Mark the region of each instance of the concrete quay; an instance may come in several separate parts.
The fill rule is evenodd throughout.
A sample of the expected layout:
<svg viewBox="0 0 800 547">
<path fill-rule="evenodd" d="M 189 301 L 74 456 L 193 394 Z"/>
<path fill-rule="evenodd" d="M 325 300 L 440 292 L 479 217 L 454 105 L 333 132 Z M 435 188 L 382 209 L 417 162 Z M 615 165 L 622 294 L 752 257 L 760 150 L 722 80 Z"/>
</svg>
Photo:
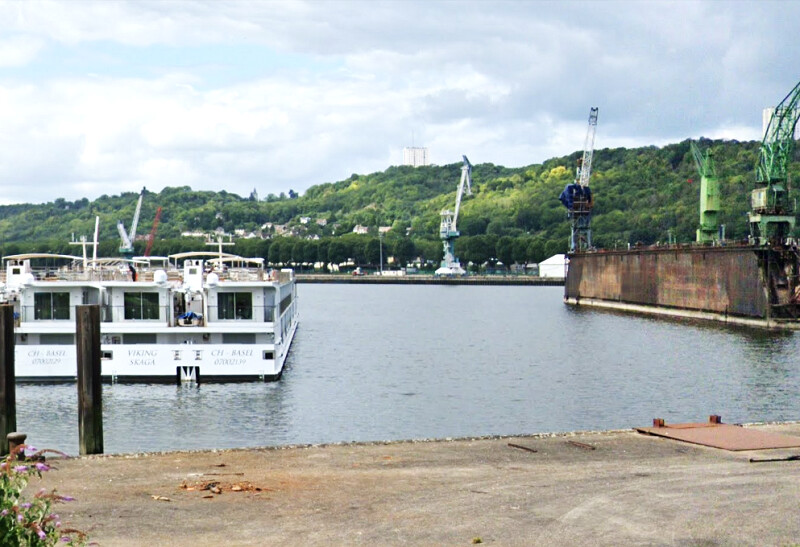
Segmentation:
<svg viewBox="0 0 800 547">
<path fill-rule="evenodd" d="M 197 547 L 209 545 L 633 545 L 800 545 L 800 461 L 750 462 L 750 458 L 780 458 L 800 453 L 800 449 L 730 452 L 624 431 L 495 438 L 359 444 L 86 457 L 54 462 L 57 468 L 29 486 L 31 493 L 44 486 L 78 499 L 57 509 L 66 524 L 87 531 L 100 546 L 168 545 Z M 762 430 L 800 436 L 800 423 L 749 426 Z"/>
</svg>

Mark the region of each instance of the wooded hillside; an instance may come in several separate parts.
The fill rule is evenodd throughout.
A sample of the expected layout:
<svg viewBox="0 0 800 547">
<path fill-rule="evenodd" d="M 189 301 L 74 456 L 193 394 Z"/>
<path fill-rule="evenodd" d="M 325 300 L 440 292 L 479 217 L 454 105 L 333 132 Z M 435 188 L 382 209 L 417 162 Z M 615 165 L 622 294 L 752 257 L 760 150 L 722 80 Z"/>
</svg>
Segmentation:
<svg viewBox="0 0 800 547">
<path fill-rule="evenodd" d="M 259 200 L 226 192 L 194 191 L 187 187 L 173 187 L 145 195 L 137 236 L 147 236 L 159 205 L 163 211 L 152 254 L 157 255 L 207 248 L 203 239 L 181 237 L 181 232 L 210 232 L 219 229 L 259 236 L 251 239 L 235 238 L 236 247 L 227 249 L 240 254 L 263 256 L 274 263 L 340 262 L 351 258 L 360 264 L 376 264 L 379 258 L 378 226 L 392 226 L 384 238 L 384 256 L 396 256 L 401 263 L 419 256 L 437 263 L 441 258 L 441 243 L 437 236 L 441 209 L 452 208 L 461 171 L 461 163 L 417 168 L 392 166 L 385 171 L 312 186 L 300 196 L 293 191 Z M 462 234 L 455 248 L 461 261 L 480 264 L 497 258 L 505 264 L 541 261 L 545 257 L 568 250 L 569 225 L 557 196 L 572 179 L 580 152 L 521 168 L 507 168 L 486 163 L 473 166 L 473 195 L 463 202 L 458 226 Z M 595 198 L 593 233 L 595 246 L 608 248 L 638 242 L 649 244 L 667 240 L 670 230 L 680 243 L 693 241 L 698 221 L 699 179 L 688 141 L 663 147 L 602 149 L 595 152 L 591 184 Z M 121 219 L 129 227 L 138 197 L 136 192 L 70 202 L 60 198 L 48 203 L 0 206 L 0 252 L 5 255 L 35 250 L 75 254 L 80 250 L 68 244 L 73 235 L 92 237 L 95 215 L 100 216 L 100 255 L 114 256 L 120 243 L 115 224 Z M 721 183 L 722 219 L 729 240 L 747 237 L 747 215 L 759 142 L 713 141 L 702 139 L 701 148 L 713 148 Z M 366 227 L 368 234 L 353 234 L 356 225 Z M 136 251 L 143 252 L 146 241 L 137 238 Z M 797 161 L 790 169 L 794 179 L 800 172 Z"/>
</svg>

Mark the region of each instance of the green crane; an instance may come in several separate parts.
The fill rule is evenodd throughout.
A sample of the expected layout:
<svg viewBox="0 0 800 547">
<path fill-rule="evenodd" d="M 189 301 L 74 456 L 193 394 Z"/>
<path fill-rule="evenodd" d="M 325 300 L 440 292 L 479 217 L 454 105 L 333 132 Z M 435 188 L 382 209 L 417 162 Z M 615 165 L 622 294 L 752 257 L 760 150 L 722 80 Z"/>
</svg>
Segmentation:
<svg viewBox="0 0 800 547">
<path fill-rule="evenodd" d="M 713 158 L 713 153 L 709 148 L 704 155 L 695 142 L 691 140 L 690 147 L 701 178 L 700 195 L 700 223 L 696 233 L 696 242 L 701 243 L 713 243 L 719 241 L 718 222 L 718 215 L 720 208 L 719 184 Z"/>
<path fill-rule="evenodd" d="M 800 84 L 799 82 L 775 109 L 770 118 L 760 148 L 759 160 L 756 166 L 756 186 L 751 195 L 751 210 L 749 216 L 751 242 L 757 245 L 785 245 L 796 223 L 796 219 L 793 208 L 789 200 L 789 187 L 788 166 L 793 156 L 795 144 L 794 135 L 800 112 L 798 108 L 800 101 Z"/>
</svg>

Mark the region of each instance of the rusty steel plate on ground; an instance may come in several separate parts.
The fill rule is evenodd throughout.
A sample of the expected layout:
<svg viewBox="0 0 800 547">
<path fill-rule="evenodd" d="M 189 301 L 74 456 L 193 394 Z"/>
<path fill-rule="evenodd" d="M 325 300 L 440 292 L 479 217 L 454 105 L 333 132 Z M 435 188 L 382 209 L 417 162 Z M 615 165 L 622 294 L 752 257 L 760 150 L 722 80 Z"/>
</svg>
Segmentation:
<svg viewBox="0 0 800 547">
<path fill-rule="evenodd" d="M 685 442 L 733 451 L 756 450 L 800 447 L 800 437 L 794 437 L 786 435 L 756 430 L 728 424 L 702 423 L 680 424 L 666 425 L 659 427 L 652 427 L 634 428 L 641 433 L 659 436 Z"/>
</svg>

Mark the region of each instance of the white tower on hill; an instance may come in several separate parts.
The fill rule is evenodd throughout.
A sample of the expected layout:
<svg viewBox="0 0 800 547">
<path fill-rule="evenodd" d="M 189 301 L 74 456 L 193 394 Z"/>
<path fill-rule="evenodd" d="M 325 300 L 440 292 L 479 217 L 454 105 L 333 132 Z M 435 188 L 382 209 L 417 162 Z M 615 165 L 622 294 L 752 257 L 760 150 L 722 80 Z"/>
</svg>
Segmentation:
<svg viewBox="0 0 800 547">
<path fill-rule="evenodd" d="M 417 167 L 430 165 L 430 161 L 428 149 L 423 147 L 405 147 L 403 153 L 403 165 Z"/>
</svg>

